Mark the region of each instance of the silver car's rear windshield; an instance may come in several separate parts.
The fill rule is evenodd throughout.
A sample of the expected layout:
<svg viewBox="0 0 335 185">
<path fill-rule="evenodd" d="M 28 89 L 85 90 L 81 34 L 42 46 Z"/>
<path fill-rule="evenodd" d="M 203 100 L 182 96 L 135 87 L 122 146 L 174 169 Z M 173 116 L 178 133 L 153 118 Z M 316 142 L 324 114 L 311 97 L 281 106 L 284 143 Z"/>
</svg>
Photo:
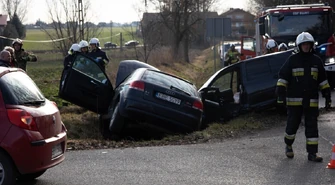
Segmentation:
<svg viewBox="0 0 335 185">
<path fill-rule="evenodd" d="M 29 76 L 22 72 L 12 72 L 7 74 L 6 74 L 0 78 L 0 86 L 3 97 L 6 104 L 13 104 L 11 105 L 20 104 L 18 105 L 25 104 L 26 102 L 30 102 L 45 101 L 45 98 L 39 89 L 33 81 Z"/>
<path fill-rule="evenodd" d="M 154 71 L 148 70 L 143 74 L 142 79 L 145 81 L 149 83 L 156 84 L 163 86 L 167 88 L 171 88 L 171 86 L 179 89 L 189 94 L 194 97 L 199 97 L 199 93 L 197 92 L 196 87 L 192 84 L 180 79 L 158 71 Z"/>
</svg>

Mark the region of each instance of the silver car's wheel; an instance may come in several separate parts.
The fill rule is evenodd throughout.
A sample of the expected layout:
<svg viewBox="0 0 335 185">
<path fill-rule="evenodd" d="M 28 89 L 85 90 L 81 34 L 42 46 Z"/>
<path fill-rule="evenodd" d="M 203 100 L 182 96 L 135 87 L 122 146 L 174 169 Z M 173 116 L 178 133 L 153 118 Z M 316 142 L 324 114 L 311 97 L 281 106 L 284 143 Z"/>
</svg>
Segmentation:
<svg viewBox="0 0 335 185">
<path fill-rule="evenodd" d="M 118 101 L 113 109 L 113 113 L 110 121 L 109 129 L 112 135 L 119 135 L 122 130 L 124 126 L 124 118 L 120 115 L 119 110 L 119 105 L 120 105 Z"/>
<path fill-rule="evenodd" d="M 10 158 L 2 152 L 0 150 L 0 185 L 15 184 L 16 178 L 16 171 L 14 166 Z"/>
</svg>

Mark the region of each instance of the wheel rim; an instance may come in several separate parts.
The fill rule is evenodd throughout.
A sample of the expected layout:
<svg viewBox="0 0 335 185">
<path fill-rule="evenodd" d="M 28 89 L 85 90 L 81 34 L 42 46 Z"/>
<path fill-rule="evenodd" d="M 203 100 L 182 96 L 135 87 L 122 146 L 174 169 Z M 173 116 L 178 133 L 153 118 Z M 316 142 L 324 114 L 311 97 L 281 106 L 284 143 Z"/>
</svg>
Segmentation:
<svg viewBox="0 0 335 185">
<path fill-rule="evenodd" d="M 0 184 L 3 184 L 4 179 L 5 175 L 5 172 L 2 164 L 0 162 Z"/>
</svg>

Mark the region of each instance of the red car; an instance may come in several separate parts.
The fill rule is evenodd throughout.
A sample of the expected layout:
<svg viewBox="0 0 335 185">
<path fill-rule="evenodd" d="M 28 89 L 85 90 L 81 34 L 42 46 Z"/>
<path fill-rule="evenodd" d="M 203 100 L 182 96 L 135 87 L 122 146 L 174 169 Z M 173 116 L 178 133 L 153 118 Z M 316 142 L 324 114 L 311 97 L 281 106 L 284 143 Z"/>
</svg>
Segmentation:
<svg viewBox="0 0 335 185">
<path fill-rule="evenodd" d="M 45 98 L 31 78 L 21 69 L 13 68 L 0 67 L 0 158 L 0 185 L 15 184 L 16 179 L 23 180 L 32 180 L 42 175 L 47 169 L 59 164 L 64 160 L 64 153 L 66 149 L 67 131 L 61 119 L 60 113 L 55 103 Z"/>
</svg>

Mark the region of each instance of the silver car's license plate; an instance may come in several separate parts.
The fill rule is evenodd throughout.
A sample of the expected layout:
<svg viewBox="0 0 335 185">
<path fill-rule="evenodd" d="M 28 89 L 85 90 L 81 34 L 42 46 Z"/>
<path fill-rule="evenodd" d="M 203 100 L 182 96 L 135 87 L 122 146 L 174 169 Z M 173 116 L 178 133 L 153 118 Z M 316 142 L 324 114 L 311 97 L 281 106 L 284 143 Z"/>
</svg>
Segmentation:
<svg viewBox="0 0 335 185">
<path fill-rule="evenodd" d="M 170 102 L 175 104 L 180 105 L 181 101 L 181 100 L 170 96 L 162 93 L 157 92 L 156 95 L 157 98 Z"/>
<path fill-rule="evenodd" d="M 58 144 L 52 147 L 52 159 L 55 158 L 63 153 L 62 146 L 61 148 L 61 143 Z"/>
</svg>

